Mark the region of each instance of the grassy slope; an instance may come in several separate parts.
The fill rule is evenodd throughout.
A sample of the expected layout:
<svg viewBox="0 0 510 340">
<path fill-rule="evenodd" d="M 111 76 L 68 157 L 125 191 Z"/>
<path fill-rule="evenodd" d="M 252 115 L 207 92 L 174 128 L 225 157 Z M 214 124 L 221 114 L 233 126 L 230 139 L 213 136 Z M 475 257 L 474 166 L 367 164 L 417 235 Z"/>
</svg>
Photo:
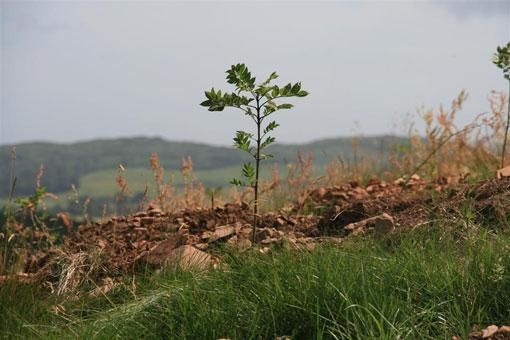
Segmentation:
<svg viewBox="0 0 510 340">
<path fill-rule="evenodd" d="M 352 339 L 394 339 L 398 338 L 423 339 L 450 339 L 452 335 L 467 336 L 472 324 L 508 323 L 510 317 L 510 273 L 509 234 L 496 234 L 482 230 L 454 228 L 441 225 L 431 229 L 415 231 L 382 239 L 353 239 L 340 247 L 326 246 L 313 252 L 275 251 L 270 256 L 253 253 L 236 254 L 227 251 L 225 257 L 228 270 L 218 270 L 205 273 L 167 272 L 146 275 L 145 279 L 139 280 L 136 292 L 130 290 L 129 277 L 126 286 L 100 298 L 84 298 L 79 301 L 60 299 L 41 299 L 37 287 L 3 287 L 0 291 L 0 334 L 6 337 L 83 338 L 126 338 L 215 339 L 219 338 L 244 339 L 272 338 L 288 334 L 297 339 L 345 338 Z M 66 309 L 63 314 L 53 315 L 49 308 L 58 302 Z"/>
<path fill-rule="evenodd" d="M 83 176 L 80 180 L 80 193 L 84 195 L 97 196 L 108 196 L 112 197 L 118 189 L 115 180 L 117 173 L 115 170 L 101 170 Z M 240 170 L 240 166 L 236 165 L 208 170 L 200 170 L 194 171 L 194 175 L 198 181 L 202 182 L 207 187 L 213 187 L 220 186 L 227 187 L 230 180 L 234 177 L 239 177 Z M 128 168 L 123 174 L 130 188 L 134 192 L 143 192 L 147 183 L 151 188 L 154 182 L 154 178 L 150 169 L 144 168 Z M 169 180 L 172 176 L 174 185 L 179 186 L 183 184 L 183 180 L 181 175 L 178 170 L 174 170 L 166 172 L 165 180 Z M 268 169 L 263 173 L 267 177 L 270 173 Z"/>
<path fill-rule="evenodd" d="M 139 137 L 110 140 L 99 140 L 69 144 L 35 143 L 20 144 L 16 147 L 17 153 L 15 174 L 17 178 L 16 193 L 24 195 L 32 193 L 37 172 L 41 163 L 45 166 L 45 174 L 42 181 L 49 191 L 57 193 L 69 191 L 71 184 L 82 184 L 87 181 L 86 175 L 95 176 L 94 180 L 104 183 L 114 178 L 111 174 L 121 164 L 134 171 L 143 168 L 148 169 L 151 152 L 157 152 L 164 167 L 176 171 L 180 168 L 182 157 L 192 156 L 195 168 L 203 170 L 199 178 L 215 186 L 226 183 L 225 178 L 230 180 L 232 167 L 241 163 L 245 159 L 243 154 L 230 147 L 222 147 L 193 143 L 171 142 L 158 138 L 143 138 Z M 315 165 L 320 166 L 340 155 L 346 160 L 352 158 L 352 138 L 338 138 L 297 145 L 274 145 L 271 150 L 279 164 L 295 161 L 298 152 L 313 153 Z M 407 139 L 388 136 L 359 138 L 358 155 L 384 158 L 380 151 L 387 150 L 395 143 L 405 143 Z M 7 195 L 8 190 L 11 146 L 0 146 L 0 198 Z M 96 197 L 100 193 L 93 191 L 89 192 Z M 215 170 L 210 172 L 205 170 Z"/>
</svg>

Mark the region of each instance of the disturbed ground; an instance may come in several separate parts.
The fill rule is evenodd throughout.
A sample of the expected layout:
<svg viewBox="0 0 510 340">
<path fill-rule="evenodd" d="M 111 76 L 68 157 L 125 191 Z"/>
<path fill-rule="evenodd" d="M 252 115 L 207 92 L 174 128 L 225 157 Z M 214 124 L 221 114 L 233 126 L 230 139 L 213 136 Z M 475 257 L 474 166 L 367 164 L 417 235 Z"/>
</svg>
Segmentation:
<svg viewBox="0 0 510 340">
<path fill-rule="evenodd" d="M 121 276 L 141 264 L 166 265 L 170 262 L 181 261 L 183 257 L 201 259 L 206 265 L 216 264 L 218 259 L 210 254 L 214 244 L 225 242 L 242 250 L 255 247 L 262 252 L 269 252 L 271 244 L 312 250 L 318 242 L 340 242 L 351 235 L 370 233 L 388 234 L 396 231 L 425 226 L 440 220 L 453 222 L 466 220 L 463 216 L 469 214 L 472 223 L 490 226 L 491 222 L 505 220 L 510 214 L 510 178 L 494 179 L 473 184 L 444 181 L 440 183 L 429 183 L 415 176 L 406 182 L 401 179 L 391 183 L 374 180 L 363 186 L 355 182 L 329 188 L 319 188 L 309 195 L 309 208 L 314 214 L 298 215 L 296 209 L 264 214 L 260 216 L 254 244 L 252 230 L 253 215 L 248 204 L 229 204 L 211 209 L 182 210 L 168 214 L 155 207 L 129 216 L 113 217 L 105 222 L 83 225 L 66 237 L 63 246 L 58 249 L 32 256 L 26 263 L 26 273 L 40 277 L 50 275 L 50 267 L 55 265 L 55 258 L 62 259 L 60 266 L 86 268 L 98 278 Z"/>
<path fill-rule="evenodd" d="M 367 234 L 384 235 L 415 228 L 424 228 L 439 221 L 466 226 L 472 225 L 487 228 L 494 228 L 498 225 L 506 225 L 510 214 L 510 177 L 471 183 L 447 180 L 431 183 L 414 176 L 409 181 L 399 180 L 390 183 L 374 180 L 363 186 L 354 182 L 328 188 L 318 188 L 310 193 L 306 208 L 299 207 L 261 214 L 253 241 L 253 215 L 249 205 L 245 203 L 237 204 L 229 203 L 214 209 L 186 209 L 170 213 L 151 205 L 148 210 L 125 216 L 113 217 L 105 221 L 82 225 L 66 236 L 62 245 L 31 256 L 26 263 L 25 272 L 15 275 L 17 279 L 43 282 L 55 294 L 75 293 L 80 290 L 94 296 L 104 294 L 122 282 L 123 277 L 147 266 L 158 268 L 175 265 L 184 266 L 193 266 L 203 269 L 222 265 L 222 254 L 216 245 L 227 244 L 241 251 L 250 249 L 268 254 L 275 247 L 287 247 L 311 251 L 321 242 L 340 243 L 354 235 Z M 510 339 L 510 327 L 493 325 L 480 330 L 473 330 L 468 339 Z M 311 211 L 309 215 L 300 214 L 299 211 Z M 9 277 L 0 277 L 0 283 Z M 87 289 L 80 289 L 88 284 Z"/>
</svg>

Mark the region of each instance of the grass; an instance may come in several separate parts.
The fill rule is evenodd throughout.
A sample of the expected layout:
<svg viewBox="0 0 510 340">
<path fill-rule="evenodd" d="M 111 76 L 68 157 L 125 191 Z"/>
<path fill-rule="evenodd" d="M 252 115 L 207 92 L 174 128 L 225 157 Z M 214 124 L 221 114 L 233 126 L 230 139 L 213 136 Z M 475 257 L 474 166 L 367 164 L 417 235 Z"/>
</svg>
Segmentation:
<svg viewBox="0 0 510 340">
<path fill-rule="evenodd" d="M 74 300 L 69 298 L 41 297 L 41 288 L 22 285 L 0 287 L 0 334 L 7 338 L 16 337 L 126 339 L 152 338 L 189 339 L 270 339 L 285 335 L 298 339 L 394 339 L 398 338 L 449 339 L 454 335 L 467 336 L 473 324 L 502 324 L 510 322 L 510 236 L 503 232 L 497 234 L 485 230 L 438 226 L 381 239 L 369 238 L 351 240 L 339 247 L 325 245 L 312 252 L 301 252 L 283 249 L 275 250 L 269 255 L 250 252 L 240 254 L 222 248 L 226 270 L 215 270 L 204 273 L 183 271 L 152 273 L 140 276 L 136 293 L 129 289 L 129 282 L 103 297 Z M 65 310 L 64 315 L 55 315 L 50 308 L 59 303 Z"/>
</svg>

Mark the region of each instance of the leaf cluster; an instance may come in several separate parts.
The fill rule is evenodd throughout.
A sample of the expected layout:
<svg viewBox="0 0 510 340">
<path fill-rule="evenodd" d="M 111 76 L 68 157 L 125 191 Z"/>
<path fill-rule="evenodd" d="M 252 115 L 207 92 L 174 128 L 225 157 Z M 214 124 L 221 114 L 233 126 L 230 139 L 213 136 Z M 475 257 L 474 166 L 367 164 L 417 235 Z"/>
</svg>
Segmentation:
<svg viewBox="0 0 510 340">
<path fill-rule="evenodd" d="M 47 192 L 45 187 L 37 187 L 33 195 L 25 197 L 22 197 L 16 198 L 15 203 L 19 205 L 21 209 L 26 209 L 34 211 L 38 208 L 39 204 L 45 196 Z"/>
<path fill-rule="evenodd" d="M 225 107 L 229 107 L 241 109 L 248 115 L 253 116 L 257 116 L 257 108 L 264 110 L 263 115 L 264 117 L 279 110 L 293 108 L 292 104 L 286 103 L 277 105 L 274 101 L 276 99 L 290 97 L 305 97 L 309 93 L 301 88 L 301 83 L 289 83 L 282 87 L 275 85 L 269 85 L 272 81 L 278 78 L 278 74 L 274 72 L 264 81 L 257 85 L 256 78 L 252 76 L 247 67 L 243 64 L 236 64 L 226 71 L 227 77 L 227 82 L 235 86 L 235 91 L 230 93 L 217 90 L 213 88 L 209 91 L 205 91 L 206 100 L 201 103 L 200 105 L 208 108 L 209 111 L 223 111 Z M 254 100 L 259 102 L 254 104 Z"/>
<path fill-rule="evenodd" d="M 226 82 L 235 86 L 234 92 L 224 92 L 213 88 L 205 93 L 206 100 L 199 105 L 209 108 L 208 111 L 222 111 L 227 107 L 239 109 L 252 119 L 257 126 L 257 134 L 244 131 L 237 131 L 233 141 L 236 148 L 248 153 L 258 162 L 273 157 L 261 151 L 276 141 L 275 137 L 268 135 L 280 125 L 274 121 L 270 121 L 267 125 L 263 126 L 264 120 L 277 111 L 290 109 L 294 106 L 289 103 L 277 103 L 280 98 L 303 97 L 308 95 L 307 91 L 303 90 L 300 83 L 289 83 L 283 86 L 271 84 L 279 75 L 273 71 L 263 82 L 258 83 L 245 64 L 239 63 L 231 66 L 226 72 Z M 252 163 L 247 163 L 243 165 L 242 174 L 246 181 L 235 179 L 230 183 L 237 185 L 252 186 L 256 183 L 256 170 Z"/>
<path fill-rule="evenodd" d="M 510 81 L 510 42 L 508 42 L 506 46 L 498 46 L 497 48 L 497 52 L 494 54 L 493 59 L 493 63 L 504 72 L 503 73 L 504 78 Z"/>
</svg>

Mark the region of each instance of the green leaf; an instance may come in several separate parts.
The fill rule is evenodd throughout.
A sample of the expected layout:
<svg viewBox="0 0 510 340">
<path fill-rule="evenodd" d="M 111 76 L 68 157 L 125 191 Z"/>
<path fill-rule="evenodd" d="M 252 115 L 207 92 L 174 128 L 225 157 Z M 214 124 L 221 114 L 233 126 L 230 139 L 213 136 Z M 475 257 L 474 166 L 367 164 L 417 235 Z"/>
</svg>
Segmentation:
<svg viewBox="0 0 510 340">
<path fill-rule="evenodd" d="M 242 175 L 249 180 L 251 180 L 254 178 L 255 174 L 255 169 L 252 163 L 245 163 L 242 169 Z"/>
<path fill-rule="evenodd" d="M 289 83 L 282 89 L 281 88 L 280 95 L 286 96 L 289 96 L 291 93 L 292 85 L 293 84 Z"/>
<path fill-rule="evenodd" d="M 231 184 L 235 185 L 236 186 L 245 186 L 246 184 L 240 180 L 235 178 L 231 180 L 230 183 Z"/>
<path fill-rule="evenodd" d="M 249 152 L 250 148 L 251 141 L 250 140 L 253 136 L 253 134 L 243 131 L 238 131 L 237 130 L 236 135 L 233 139 L 234 143 L 234 147 L 244 151 Z"/>
<path fill-rule="evenodd" d="M 298 92 L 297 95 L 299 97 L 304 97 L 308 95 L 310 93 L 306 92 L 308 91 L 302 90 Z"/>
<path fill-rule="evenodd" d="M 261 84 L 261 86 L 265 86 L 267 85 L 273 80 L 278 78 L 278 74 L 276 72 L 272 72 L 270 76 Z"/>
<path fill-rule="evenodd" d="M 292 104 L 284 103 L 285 104 L 281 104 L 277 106 L 278 111 L 279 110 L 284 109 L 290 109 L 294 106 Z"/>
<path fill-rule="evenodd" d="M 280 92 L 279 87 L 275 85 L 274 87 L 273 85 L 273 88 L 271 92 L 271 95 L 273 98 L 278 96 Z"/>
<path fill-rule="evenodd" d="M 227 75 L 226 79 L 228 83 L 235 85 L 239 91 L 250 91 L 254 89 L 255 83 L 255 77 L 251 78 L 251 74 L 245 64 L 239 63 L 235 65 L 232 65 L 230 69 L 226 71 Z"/>
<path fill-rule="evenodd" d="M 266 127 L 263 131 L 263 133 L 264 135 L 271 131 L 275 130 L 278 126 L 279 128 L 279 124 L 274 121 L 271 121 Z"/>
<path fill-rule="evenodd" d="M 268 137 L 267 137 L 265 141 L 262 143 L 260 148 L 263 149 L 268 146 L 274 143 L 276 139 L 275 138 L 275 137 L 270 136 Z"/>
<path fill-rule="evenodd" d="M 261 86 L 255 90 L 255 93 L 260 94 L 258 95 L 264 96 L 273 89 L 271 87 Z"/>
<path fill-rule="evenodd" d="M 277 109 L 276 105 L 272 102 L 268 102 L 264 108 L 263 115 L 265 117 L 276 111 Z"/>
<path fill-rule="evenodd" d="M 297 95 L 301 88 L 301 83 L 297 82 L 294 86 L 293 85 L 291 90 L 292 94 Z"/>
</svg>

